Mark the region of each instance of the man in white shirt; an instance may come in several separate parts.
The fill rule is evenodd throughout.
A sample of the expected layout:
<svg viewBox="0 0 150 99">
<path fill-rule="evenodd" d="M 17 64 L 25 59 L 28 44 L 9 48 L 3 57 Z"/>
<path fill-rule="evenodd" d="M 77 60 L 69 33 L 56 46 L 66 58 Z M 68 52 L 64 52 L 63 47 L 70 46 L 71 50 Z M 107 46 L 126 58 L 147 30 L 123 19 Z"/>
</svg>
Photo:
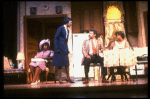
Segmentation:
<svg viewBox="0 0 150 99">
<path fill-rule="evenodd" d="M 105 77 L 107 74 L 107 68 L 105 68 L 103 63 L 103 59 L 100 55 L 99 57 L 99 51 L 103 52 L 103 42 L 96 39 L 97 37 L 97 31 L 93 29 L 92 28 L 89 32 L 89 39 L 84 41 L 82 46 L 82 50 L 83 56 L 84 56 L 82 60 L 82 64 L 84 65 L 85 77 L 85 82 L 83 82 L 84 84 L 89 83 L 88 78 L 89 69 L 90 63 L 100 63 L 102 67 L 102 72 L 101 72 L 103 77 L 102 78 L 102 82 L 104 83 L 108 83 L 108 82 L 105 78 Z"/>
</svg>

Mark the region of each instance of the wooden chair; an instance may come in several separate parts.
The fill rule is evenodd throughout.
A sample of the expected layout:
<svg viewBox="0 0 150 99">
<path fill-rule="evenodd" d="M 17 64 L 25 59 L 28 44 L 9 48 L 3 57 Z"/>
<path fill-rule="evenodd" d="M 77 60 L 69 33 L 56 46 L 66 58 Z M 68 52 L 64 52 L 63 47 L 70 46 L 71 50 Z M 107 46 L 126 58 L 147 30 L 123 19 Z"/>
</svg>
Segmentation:
<svg viewBox="0 0 150 99">
<path fill-rule="evenodd" d="M 52 60 L 49 60 L 46 64 L 46 65 L 49 69 L 49 71 L 44 70 L 44 71 L 41 72 L 40 77 L 42 81 L 44 76 L 46 79 L 46 83 L 47 85 L 47 81 L 49 74 L 51 74 L 53 78 L 54 82 L 55 83 L 56 83 L 55 72 L 55 66 L 52 66 Z"/>
<path fill-rule="evenodd" d="M 94 75 L 94 82 L 95 80 L 95 67 L 98 66 L 99 67 L 98 72 L 98 80 L 100 83 L 101 77 L 100 69 L 101 67 L 100 63 L 90 63 L 90 66 L 93 67 Z"/>
<path fill-rule="evenodd" d="M 124 72 L 123 69 L 122 71 L 120 66 L 119 66 L 117 67 L 111 67 L 110 68 L 110 73 L 107 79 L 107 81 L 110 77 L 111 76 L 112 76 L 111 81 L 112 82 L 116 80 L 115 75 L 121 75 L 123 78 L 123 74 L 125 76 L 125 80 L 129 81 L 128 80 L 128 79 L 126 75 L 127 73 L 130 77 L 130 72 Z M 116 68 L 117 70 L 117 72 L 114 72 L 114 69 Z M 122 78 L 122 80 L 123 80 L 123 79 Z"/>
<path fill-rule="evenodd" d="M 45 80 L 44 79 L 43 77 L 47 78 L 46 79 L 46 84 L 47 82 L 48 76 L 50 73 L 53 77 L 54 82 L 56 83 L 55 74 L 55 66 L 52 66 L 52 60 L 48 60 L 48 63 L 47 61 L 46 65 L 49 69 L 49 71 L 43 70 L 45 71 L 41 71 L 40 76 L 41 81 Z M 33 74 L 32 73 L 28 71 L 27 74 L 27 75 L 29 79 L 28 78 L 28 83 L 31 83 L 33 79 Z M 34 72 L 35 72 L 35 71 L 34 70 Z M 43 82 L 42 81 L 42 83 L 43 83 Z"/>
</svg>

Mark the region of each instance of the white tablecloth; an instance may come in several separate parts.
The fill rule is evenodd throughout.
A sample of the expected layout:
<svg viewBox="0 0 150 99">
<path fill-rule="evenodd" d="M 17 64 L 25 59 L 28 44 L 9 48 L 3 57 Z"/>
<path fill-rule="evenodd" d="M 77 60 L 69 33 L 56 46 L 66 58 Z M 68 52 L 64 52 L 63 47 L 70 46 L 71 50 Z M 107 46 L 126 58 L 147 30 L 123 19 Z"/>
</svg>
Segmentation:
<svg viewBox="0 0 150 99">
<path fill-rule="evenodd" d="M 42 61 L 46 61 L 47 63 L 47 60 L 46 59 L 38 58 L 31 58 L 32 63 L 33 62 Z"/>
<path fill-rule="evenodd" d="M 135 55 L 134 56 L 134 51 L 132 49 L 126 48 L 124 49 L 120 49 L 108 50 L 104 51 L 104 66 L 107 67 L 112 67 L 121 66 L 125 66 L 129 67 L 134 66 L 136 65 L 137 59 Z"/>
</svg>

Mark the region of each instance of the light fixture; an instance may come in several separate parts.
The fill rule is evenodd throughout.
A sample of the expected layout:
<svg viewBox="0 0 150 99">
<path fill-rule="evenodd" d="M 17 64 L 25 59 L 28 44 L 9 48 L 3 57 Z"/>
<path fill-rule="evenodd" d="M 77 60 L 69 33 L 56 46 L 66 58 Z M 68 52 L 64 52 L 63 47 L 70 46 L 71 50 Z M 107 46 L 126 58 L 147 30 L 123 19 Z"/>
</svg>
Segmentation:
<svg viewBox="0 0 150 99">
<path fill-rule="evenodd" d="M 22 52 L 18 52 L 17 55 L 16 61 L 17 59 L 19 61 L 18 68 L 19 69 L 23 69 L 24 67 L 23 68 L 23 63 L 21 62 L 19 62 L 25 60 L 24 53 Z"/>
</svg>

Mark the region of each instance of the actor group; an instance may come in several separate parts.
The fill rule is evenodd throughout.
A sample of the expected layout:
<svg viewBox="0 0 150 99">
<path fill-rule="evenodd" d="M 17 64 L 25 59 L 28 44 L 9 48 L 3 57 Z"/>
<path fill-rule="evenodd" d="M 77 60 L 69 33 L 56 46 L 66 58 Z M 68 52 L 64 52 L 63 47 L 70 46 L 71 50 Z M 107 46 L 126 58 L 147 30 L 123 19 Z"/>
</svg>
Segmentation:
<svg viewBox="0 0 150 99">
<path fill-rule="evenodd" d="M 54 39 L 54 51 L 50 50 L 49 49 L 50 45 L 50 41 L 49 39 L 45 39 L 40 42 L 39 46 L 40 52 L 38 52 L 34 58 L 41 58 L 49 60 L 52 60 L 52 66 L 56 66 L 58 68 L 59 82 L 61 84 L 65 83 L 62 80 L 62 68 L 64 65 L 66 72 L 66 76 L 65 80 L 68 82 L 72 83 L 76 83 L 70 78 L 69 73 L 69 58 L 68 56 L 69 52 L 67 42 L 68 42 L 69 32 L 68 27 L 72 26 L 72 19 L 68 17 L 66 17 L 63 22 L 63 25 L 58 27 L 55 34 Z M 109 82 L 105 77 L 107 74 L 107 67 L 104 67 L 104 58 L 100 56 L 99 57 L 99 52 L 102 52 L 102 54 L 104 49 L 103 46 L 103 41 L 98 40 L 97 37 L 97 31 L 93 29 L 90 29 L 89 34 L 89 39 L 88 39 L 83 42 L 82 49 L 83 57 L 82 61 L 82 65 L 84 65 L 85 79 L 86 80 L 82 83 L 85 84 L 89 83 L 89 79 L 88 75 L 89 71 L 90 63 L 100 63 L 101 67 L 102 81 L 102 83 L 109 83 Z M 47 66 L 45 61 L 35 61 L 37 62 L 32 62 L 29 64 L 30 68 L 30 73 L 34 74 L 33 75 L 33 79 L 31 85 L 35 85 L 39 83 L 40 81 L 39 76 L 41 72 L 41 71 L 48 70 Z M 121 31 L 117 31 L 115 34 L 117 38 L 117 40 L 110 42 L 110 43 L 107 48 L 110 50 L 115 49 L 125 48 L 129 48 L 129 43 L 124 39 L 125 37 L 124 33 Z"/>
</svg>

